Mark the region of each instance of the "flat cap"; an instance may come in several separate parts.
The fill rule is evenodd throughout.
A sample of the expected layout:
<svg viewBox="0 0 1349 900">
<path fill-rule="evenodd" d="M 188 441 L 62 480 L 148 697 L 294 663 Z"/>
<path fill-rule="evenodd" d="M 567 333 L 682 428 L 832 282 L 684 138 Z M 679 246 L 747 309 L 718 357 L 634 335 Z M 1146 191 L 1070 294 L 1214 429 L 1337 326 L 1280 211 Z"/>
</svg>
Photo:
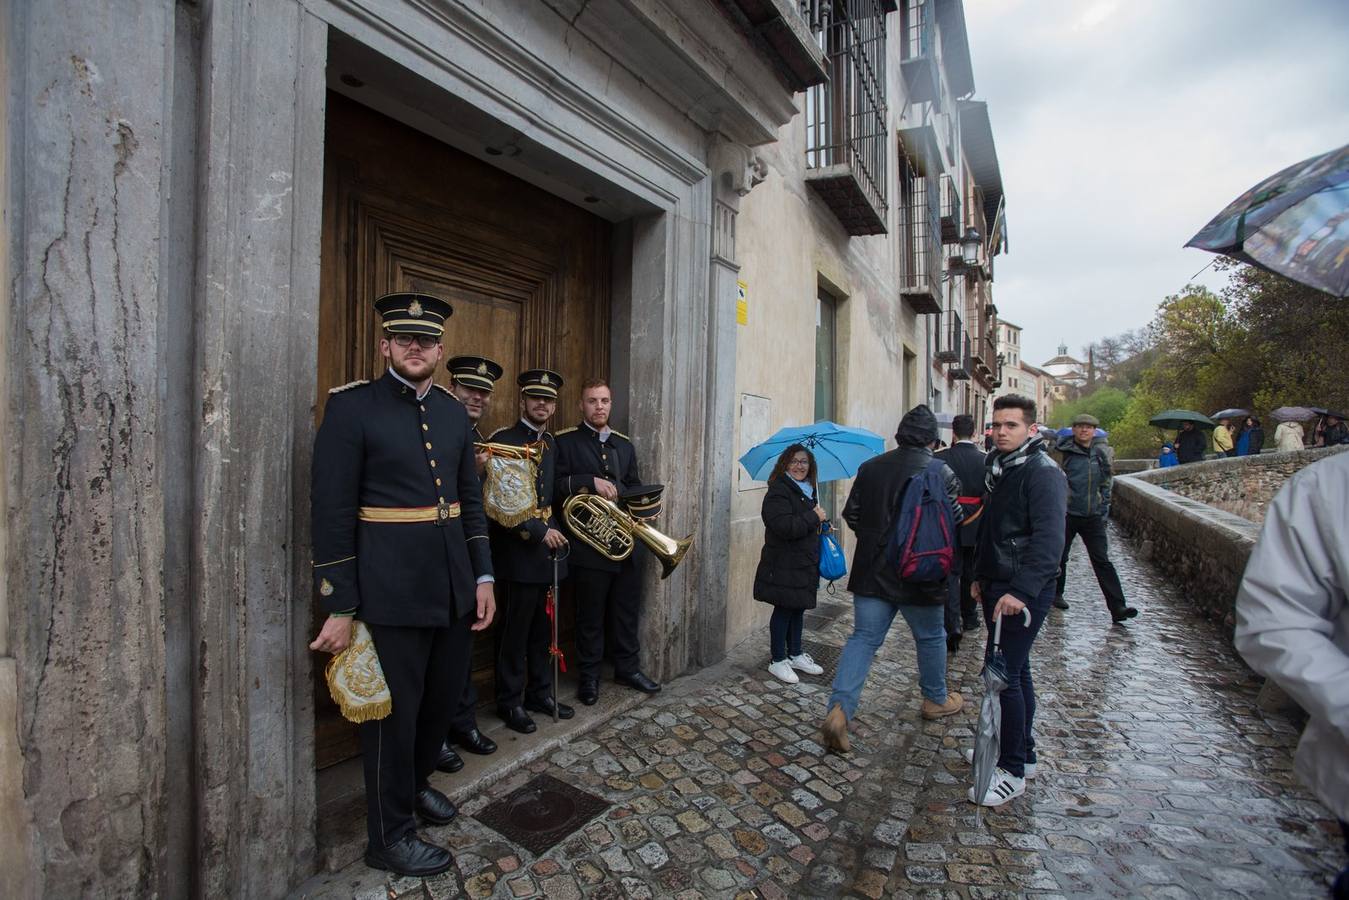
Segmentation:
<svg viewBox="0 0 1349 900">
<path fill-rule="evenodd" d="M 1095 417 L 1085 413 L 1075 416 L 1071 423 L 1072 426 L 1087 425 L 1095 427 L 1099 427 L 1099 420 Z"/>
</svg>

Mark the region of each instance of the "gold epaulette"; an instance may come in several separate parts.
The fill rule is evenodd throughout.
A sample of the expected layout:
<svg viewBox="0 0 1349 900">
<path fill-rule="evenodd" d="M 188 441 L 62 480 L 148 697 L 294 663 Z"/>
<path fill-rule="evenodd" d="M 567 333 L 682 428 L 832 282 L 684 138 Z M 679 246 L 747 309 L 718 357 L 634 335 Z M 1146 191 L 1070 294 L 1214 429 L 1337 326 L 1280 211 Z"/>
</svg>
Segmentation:
<svg viewBox="0 0 1349 900">
<path fill-rule="evenodd" d="M 334 387 L 329 390 L 329 394 L 336 394 L 360 386 L 371 383 L 367 380 L 357 380 L 340 386 Z"/>
<path fill-rule="evenodd" d="M 486 440 L 489 442 L 493 441 L 496 437 L 498 435 L 513 428 L 515 426 L 505 426 L 498 429 L 488 436 Z"/>
<path fill-rule="evenodd" d="M 632 441 L 627 435 L 610 428 L 611 434 L 619 437 L 630 442 Z"/>
<path fill-rule="evenodd" d="M 575 426 L 570 427 L 553 432 L 552 433 L 555 437 L 577 431 L 577 427 Z"/>
<path fill-rule="evenodd" d="M 457 402 L 461 402 L 457 396 L 455 396 L 451 390 L 443 385 L 438 383 L 434 383 L 433 387 L 441 391 L 452 398 Z"/>
</svg>

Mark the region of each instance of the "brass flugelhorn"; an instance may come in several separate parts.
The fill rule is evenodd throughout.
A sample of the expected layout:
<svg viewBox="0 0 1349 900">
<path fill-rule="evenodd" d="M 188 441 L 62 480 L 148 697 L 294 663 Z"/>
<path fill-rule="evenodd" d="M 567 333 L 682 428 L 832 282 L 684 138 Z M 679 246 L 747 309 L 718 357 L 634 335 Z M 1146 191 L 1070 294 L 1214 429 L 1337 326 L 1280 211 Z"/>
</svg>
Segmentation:
<svg viewBox="0 0 1349 900">
<path fill-rule="evenodd" d="M 642 541 L 662 563 L 662 579 L 667 578 L 678 565 L 692 544 L 693 535 L 677 540 L 664 534 L 646 522 L 633 516 L 613 502 L 596 494 L 577 494 L 567 500 L 563 508 L 563 516 L 574 535 L 611 561 L 618 562 L 628 558 L 634 550 L 634 537 Z"/>
<path fill-rule="evenodd" d="M 544 446 L 540 443 L 533 443 L 521 446 L 495 442 L 475 442 L 474 447 L 476 452 L 483 452 L 491 456 L 520 460 L 526 460 L 537 463 L 542 460 Z"/>
</svg>

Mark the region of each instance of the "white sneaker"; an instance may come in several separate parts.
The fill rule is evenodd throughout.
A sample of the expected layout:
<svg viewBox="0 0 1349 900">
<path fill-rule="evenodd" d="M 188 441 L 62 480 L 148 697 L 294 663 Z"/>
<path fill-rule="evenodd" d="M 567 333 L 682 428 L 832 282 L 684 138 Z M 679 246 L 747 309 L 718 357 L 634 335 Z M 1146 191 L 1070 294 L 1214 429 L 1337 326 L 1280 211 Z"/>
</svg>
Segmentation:
<svg viewBox="0 0 1349 900">
<path fill-rule="evenodd" d="M 820 665 L 816 663 L 810 655 L 805 653 L 796 656 L 788 657 L 787 661 L 790 665 L 792 669 L 812 675 L 818 675 L 823 674 L 824 670 Z"/>
<path fill-rule="evenodd" d="M 789 684 L 795 684 L 799 682 L 799 678 L 793 669 L 789 660 L 785 659 L 779 661 L 773 662 L 768 666 L 768 671 L 777 678 L 782 681 Z"/>
<path fill-rule="evenodd" d="M 984 806 L 997 807 L 1025 793 L 1025 778 L 1016 778 L 1000 768 L 996 768 L 987 792 L 980 802 L 975 799 L 975 791 L 972 786 L 967 792 L 968 800 Z"/>
<path fill-rule="evenodd" d="M 1029 762 L 1024 764 L 1024 777 L 1026 780 L 1035 779 L 1037 772 L 1038 764 Z M 966 762 L 973 765 L 974 756 L 974 752 L 973 748 L 962 748 L 962 754 Z"/>
</svg>

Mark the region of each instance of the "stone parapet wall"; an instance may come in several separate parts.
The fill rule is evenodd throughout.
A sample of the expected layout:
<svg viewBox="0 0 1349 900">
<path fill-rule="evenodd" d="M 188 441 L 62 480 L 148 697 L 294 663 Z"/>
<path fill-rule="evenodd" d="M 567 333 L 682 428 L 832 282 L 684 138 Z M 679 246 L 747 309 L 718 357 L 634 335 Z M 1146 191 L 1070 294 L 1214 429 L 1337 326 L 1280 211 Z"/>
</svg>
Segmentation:
<svg viewBox="0 0 1349 900">
<path fill-rule="evenodd" d="M 1115 479 L 1111 513 L 1116 523 L 1138 543 L 1140 553 L 1175 578 L 1179 588 L 1189 594 L 1195 606 L 1211 618 L 1224 621 L 1229 627 L 1235 624 L 1234 604 L 1246 563 L 1258 537 L 1265 507 L 1285 480 L 1303 467 L 1347 448 L 1334 448 L 1217 460 L 1143 472 Z M 1258 518 L 1249 518 L 1200 499 L 1210 497 L 1239 509 L 1258 510 Z M 1241 496 L 1244 489 L 1252 494 L 1249 498 Z"/>
<path fill-rule="evenodd" d="M 1311 463 L 1337 452 L 1342 452 L 1344 448 L 1326 448 L 1313 450 L 1265 453 L 1255 456 L 1218 459 L 1150 471 L 1144 476 L 1151 482 L 1174 492 L 1234 514 L 1258 524 L 1262 523 L 1266 507 L 1283 483 L 1293 474 Z"/>
</svg>

